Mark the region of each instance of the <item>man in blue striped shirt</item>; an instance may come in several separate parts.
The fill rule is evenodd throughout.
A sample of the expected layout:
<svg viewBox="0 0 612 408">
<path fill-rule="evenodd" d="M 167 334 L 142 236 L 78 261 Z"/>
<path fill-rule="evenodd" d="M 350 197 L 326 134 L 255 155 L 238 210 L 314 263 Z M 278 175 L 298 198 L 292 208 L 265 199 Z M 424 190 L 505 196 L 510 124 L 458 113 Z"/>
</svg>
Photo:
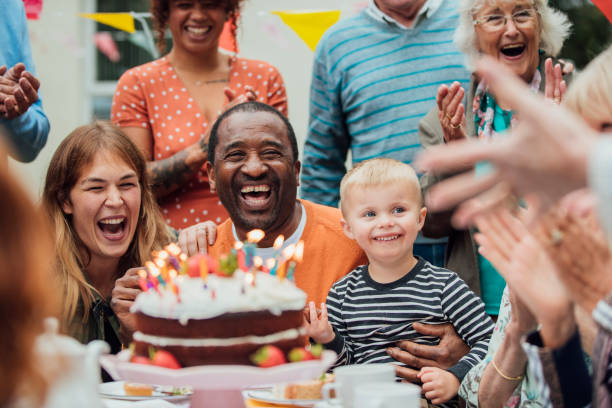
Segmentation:
<svg viewBox="0 0 612 408">
<path fill-rule="evenodd" d="M 339 199 L 339 184 L 346 171 L 345 162 L 350 148 L 353 164 L 375 157 L 390 157 L 409 164 L 421 147 L 417 134 L 418 122 L 432 108 L 439 85 L 453 82 L 468 83 L 469 73 L 462 65 L 462 56 L 451 40 L 458 19 L 457 0 L 370 0 L 369 6 L 354 17 L 343 20 L 328 30 L 318 45 L 315 54 L 311 86 L 309 127 L 304 149 L 300 194 L 303 199 L 336 207 Z M 443 245 L 430 245 L 441 242 L 419 236 L 415 250 L 439 266 L 443 264 Z M 438 254 L 426 256 L 436 249 Z"/>
</svg>

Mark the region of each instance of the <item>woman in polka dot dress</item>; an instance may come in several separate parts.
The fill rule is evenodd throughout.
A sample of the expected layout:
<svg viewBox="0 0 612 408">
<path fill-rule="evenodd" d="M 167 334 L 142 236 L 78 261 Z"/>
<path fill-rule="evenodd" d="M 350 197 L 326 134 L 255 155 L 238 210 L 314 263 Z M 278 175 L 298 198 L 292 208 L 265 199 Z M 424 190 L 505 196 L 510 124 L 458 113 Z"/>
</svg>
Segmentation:
<svg viewBox="0 0 612 408">
<path fill-rule="evenodd" d="M 224 23 L 231 18 L 235 19 L 242 0 L 152 0 L 151 10 L 158 37 L 158 45 L 163 52 L 165 30 L 169 27 L 174 43 L 169 53 L 162 58 L 126 71 L 119 80 L 112 104 L 111 119 L 143 151 L 149 162 L 148 167 L 157 197 L 167 223 L 178 229 L 200 222 L 210 220 L 219 223 L 228 217 L 216 194 L 211 193 L 204 165 L 207 155 L 209 131 L 218 115 L 230 106 L 248 100 L 256 100 L 272 105 L 287 116 L 287 101 L 283 80 L 276 68 L 265 62 L 234 57 L 219 52 L 218 45 Z"/>
</svg>

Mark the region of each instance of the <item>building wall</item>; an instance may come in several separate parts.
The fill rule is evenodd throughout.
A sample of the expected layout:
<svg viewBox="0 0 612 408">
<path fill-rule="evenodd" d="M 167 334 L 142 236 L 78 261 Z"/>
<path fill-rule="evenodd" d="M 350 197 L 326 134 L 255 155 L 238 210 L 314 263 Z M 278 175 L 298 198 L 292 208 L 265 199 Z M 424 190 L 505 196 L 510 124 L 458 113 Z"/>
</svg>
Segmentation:
<svg viewBox="0 0 612 408">
<path fill-rule="evenodd" d="M 51 122 L 51 132 L 46 146 L 34 162 L 26 164 L 11 161 L 11 167 L 22 180 L 34 198 L 38 199 L 43 185 L 47 167 L 53 153 L 63 138 L 76 127 L 91 120 L 90 86 L 94 64 L 92 60 L 92 37 L 94 22 L 76 16 L 80 12 L 93 12 L 93 0 L 46 0 L 39 20 L 29 22 L 33 56 L 40 81 L 44 109 Z M 289 100 L 290 119 L 296 131 L 300 148 L 302 147 L 307 125 L 309 92 L 312 61 L 312 52 L 290 28 L 283 24 L 278 16 L 268 13 L 273 10 L 292 10 L 304 8 L 305 4 L 310 9 L 342 9 L 341 18 L 351 15 L 367 4 L 366 0 L 270 0 L 246 0 L 243 9 L 239 35 L 240 56 L 268 61 L 279 69 L 285 81 Z"/>
</svg>

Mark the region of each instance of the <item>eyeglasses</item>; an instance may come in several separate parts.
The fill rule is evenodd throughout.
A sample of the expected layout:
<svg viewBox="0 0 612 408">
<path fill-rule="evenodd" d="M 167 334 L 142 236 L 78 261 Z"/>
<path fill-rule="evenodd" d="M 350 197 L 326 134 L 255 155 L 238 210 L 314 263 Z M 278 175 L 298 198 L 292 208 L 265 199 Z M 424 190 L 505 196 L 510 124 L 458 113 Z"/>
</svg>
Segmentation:
<svg viewBox="0 0 612 408">
<path fill-rule="evenodd" d="M 490 15 L 486 15 L 480 18 L 474 20 L 474 25 L 479 25 L 484 29 L 491 32 L 501 30 L 506 24 L 509 17 L 507 15 L 497 14 L 492 14 Z M 514 13 L 510 17 L 516 26 L 522 28 L 531 26 L 536 19 L 537 13 L 535 9 L 531 8 L 523 9 Z"/>
</svg>

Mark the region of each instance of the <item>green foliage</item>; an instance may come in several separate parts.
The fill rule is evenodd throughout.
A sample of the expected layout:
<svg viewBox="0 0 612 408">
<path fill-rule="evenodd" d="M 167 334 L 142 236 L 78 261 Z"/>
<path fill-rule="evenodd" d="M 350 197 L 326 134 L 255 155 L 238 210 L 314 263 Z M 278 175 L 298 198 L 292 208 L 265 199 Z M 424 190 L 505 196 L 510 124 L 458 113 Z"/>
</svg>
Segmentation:
<svg viewBox="0 0 612 408">
<path fill-rule="evenodd" d="M 612 26 L 605 16 L 589 0 L 549 0 L 550 5 L 564 12 L 573 24 L 571 36 L 566 41 L 562 50 L 559 56 L 573 61 L 578 69 L 582 68 L 609 45 L 612 43 Z"/>
</svg>

